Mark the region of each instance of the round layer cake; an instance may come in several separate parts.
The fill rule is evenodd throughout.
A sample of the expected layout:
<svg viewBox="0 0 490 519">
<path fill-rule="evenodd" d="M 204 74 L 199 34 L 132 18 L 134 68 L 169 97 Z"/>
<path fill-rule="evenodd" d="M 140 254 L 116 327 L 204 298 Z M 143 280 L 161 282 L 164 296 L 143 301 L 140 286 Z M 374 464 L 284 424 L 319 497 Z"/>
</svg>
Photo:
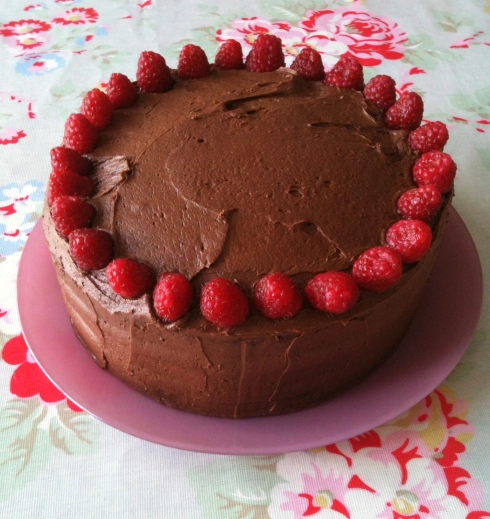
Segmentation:
<svg viewBox="0 0 490 519">
<path fill-rule="evenodd" d="M 321 82 L 307 81 L 288 68 L 259 74 L 245 70 L 216 71 L 198 80 L 184 81 L 176 78 L 172 90 L 155 94 L 140 92 L 134 106 L 114 111 L 110 125 L 98 134 L 98 145 L 90 155 L 94 188 L 89 200 L 97 212 L 92 226 L 112 234 L 115 257 L 131 257 L 151 267 L 156 279 L 163 272 L 180 272 L 190 281 L 196 296 L 194 304 L 182 318 L 172 323 L 164 322 L 155 312 L 151 292 L 135 299 L 123 299 L 109 287 L 105 270 L 83 271 L 73 262 L 67 241 L 57 233 L 47 205 L 44 216 L 44 228 L 66 304 L 76 334 L 101 367 L 158 402 L 186 411 L 221 417 L 249 417 L 287 413 L 313 406 L 358 382 L 383 362 L 400 342 L 412 318 L 431 271 L 444 230 L 450 195 L 445 196 L 442 208 L 430 222 L 433 236 L 431 248 L 419 263 L 405 266 L 400 282 L 380 294 L 361 289 L 360 299 L 348 312 L 337 315 L 314 309 L 305 297 L 300 313 L 289 319 L 270 319 L 259 312 L 252 303 L 254 286 L 264 276 L 275 271 L 288 275 L 301 291 L 316 274 L 332 270 L 349 272 L 355 260 L 366 250 L 385 244 L 386 230 L 401 218 L 396 209 L 399 196 L 415 186 L 411 170 L 418 155 L 407 144 L 408 131 L 387 129 L 381 111 L 367 101 L 360 91 L 327 86 Z M 207 321 L 200 312 L 199 295 L 204 284 L 218 276 L 234 282 L 248 297 L 251 309 L 244 323 L 224 330 Z"/>
</svg>

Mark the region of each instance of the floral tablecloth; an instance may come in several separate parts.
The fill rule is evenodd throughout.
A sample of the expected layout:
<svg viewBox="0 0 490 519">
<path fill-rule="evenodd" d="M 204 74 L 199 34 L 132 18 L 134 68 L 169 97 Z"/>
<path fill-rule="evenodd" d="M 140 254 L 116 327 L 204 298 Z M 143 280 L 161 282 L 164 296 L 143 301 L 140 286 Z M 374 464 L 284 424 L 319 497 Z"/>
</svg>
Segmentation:
<svg viewBox="0 0 490 519">
<path fill-rule="evenodd" d="M 473 235 L 486 276 L 490 271 L 490 70 L 490 2 L 481 0 L 386 1 L 256 0 L 201 3 L 195 0 L 17 0 L 0 4 L 0 517 L 5 519 L 74 517 L 251 519 L 317 517 L 341 519 L 481 519 L 490 516 L 490 307 L 487 287 L 480 323 L 470 347 L 455 371 L 429 396 L 396 419 L 358 437 L 308 451 L 269 456 L 222 456 L 187 452 L 148 443 L 108 427 L 77 407 L 52 385 L 31 356 L 22 337 L 16 301 L 16 280 L 20 257 L 28 236 L 40 215 L 49 169 L 49 149 L 60 143 L 64 119 L 78 108 L 85 91 L 97 86 L 103 88 L 114 70 L 134 78 L 138 54 L 144 50 L 158 51 L 175 67 L 179 50 L 188 41 L 200 45 L 212 60 L 219 42 L 234 37 L 248 50 L 259 32 L 270 32 L 282 38 L 288 62 L 307 44 L 321 52 L 327 68 L 348 50 L 362 62 L 367 78 L 381 72 L 396 78 L 398 91 L 414 90 L 424 95 L 426 119 L 445 121 L 452 135 L 446 149 L 458 163 L 455 206 Z"/>
</svg>

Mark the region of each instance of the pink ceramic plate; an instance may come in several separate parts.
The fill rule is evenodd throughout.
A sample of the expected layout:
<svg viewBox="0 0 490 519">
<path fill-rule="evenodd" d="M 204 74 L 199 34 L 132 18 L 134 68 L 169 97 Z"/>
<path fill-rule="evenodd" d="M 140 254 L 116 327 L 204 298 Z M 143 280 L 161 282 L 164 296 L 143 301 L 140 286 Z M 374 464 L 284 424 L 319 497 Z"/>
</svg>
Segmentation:
<svg viewBox="0 0 490 519">
<path fill-rule="evenodd" d="M 250 455 L 283 453 L 326 445 L 357 435 L 386 422 L 410 408 L 437 387 L 455 367 L 467 348 L 477 325 L 482 301 L 482 273 L 477 251 L 469 233 L 456 211 L 452 209 L 447 230 L 433 274 L 415 319 L 400 346 L 385 364 L 361 384 L 320 406 L 291 415 L 240 420 L 204 417 L 167 408 L 141 395 L 98 367 L 76 338 L 67 315 L 40 222 L 36 226 L 27 243 L 21 260 L 18 281 L 18 300 L 23 332 L 34 357 L 54 384 L 79 406 L 104 422 L 122 431 L 149 441 L 177 448 L 210 453 Z"/>
</svg>

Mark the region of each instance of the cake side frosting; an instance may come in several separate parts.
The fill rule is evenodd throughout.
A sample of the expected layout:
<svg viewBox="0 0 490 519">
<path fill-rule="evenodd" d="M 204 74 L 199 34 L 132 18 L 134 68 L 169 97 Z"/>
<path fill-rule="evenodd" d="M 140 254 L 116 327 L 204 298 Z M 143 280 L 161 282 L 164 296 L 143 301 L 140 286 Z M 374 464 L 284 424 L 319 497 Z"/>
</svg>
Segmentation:
<svg viewBox="0 0 490 519">
<path fill-rule="evenodd" d="M 396 288 L 365 298 L 352 309 L 341 316 L 326 315 L 312 309 L 305 308 L 292 320 L 273 321 L 258 315 L 252 316 L 241 326 L 225 331 L 214 328 L 194 309 L 192 320 L 194 327 L 186 323 L 165 325 L 153 314 L 150 297 L 145 295 L 137 302 L 108 297 L 109 291 L 102 283 L 80 273 L 69 256 L 66 244 L 55 232 L 46 215 L 46 229 L 61 287 L 74 328 L 81 340 L 100 365 L 148 396 L 172 407 L 213 416 L 236 417 L 272 415 L 299 410 L 316 404 L 359 381 L 376 366 L 382 363 L 399 343 L 412 318 L 432 268 L 443 233 L 447 215 L 447 204 L 435 232 L 434 244 L 424 259 L 406 273 Z"/>
</svg>

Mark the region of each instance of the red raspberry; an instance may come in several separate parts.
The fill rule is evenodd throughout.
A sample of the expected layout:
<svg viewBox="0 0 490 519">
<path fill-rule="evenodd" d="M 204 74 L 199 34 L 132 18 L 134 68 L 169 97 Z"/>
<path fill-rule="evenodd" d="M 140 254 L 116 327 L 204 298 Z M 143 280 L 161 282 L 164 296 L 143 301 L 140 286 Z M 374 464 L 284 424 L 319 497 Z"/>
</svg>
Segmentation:
<svg viewBox="0 0 490 519">
<path fill-rule="evenodd" d="M 235 40 L 231 39 L 224 42 L 219 49 L 216 55 L 214 64 L 217 69 L 227 70 L 236 69 L 238 70 L 244 68 L 242 47 L 240 43 Z"/>
<path fill-rule="evenodd" d="M 102 130 L 107 127 L 110 122 L 113 110 L 112 104 L 107 94 L 96 88 L 88 92 L 83 98 L 80 111 L 97 130 Z"/>
<path fill-rule="evenodd" d="M 198 79 L 207 76 L 210 71 L 210 66 L 205 53 L 200 47 L 192 44 L 186 44 L 180 51 L 178 65 L 178 75 L 181 80 Z"/>
<path fill-rule="evenodd" d="M 334 66 L 325 76 L 325 84 L 329 86 L 335 86 L 341 88 L 351 88 L 362 91 L 364 87 L 363 67 L 353 55 L 349 53 L 345 53 Z"/>
<path fill-rule="evenodd" d="M 282 42 L 280 38 L 271 34 L 266 34 L 262 33 L 257 36 L 252 49 L 247 56 L 245 66 L 247 70 L 254 72 L 270 72 L 285 66 L 285 62 L 282 47 Z"/>
<path fill-rule="evenodd" d="M 107 94 L 114 109 L 129 107 L 134 104 L 137 98 L 137 90 L 135 86 L 126 75 L 119 73 L 113 73 L 110 77 L 107 90 Z"/>
<path fill-rule="evenodd" d="M 112 289 L 119 295 L 124 298 L 129 299 L 137 298 L 151 290 L 153 285 L 153 279 L 152 272 L 149 266 L 129 258 L 117 258 L 110 263 L 106 269 L 107 280 Z"/>
<path fill-rule="evenodd" d="M 434 217 L 441 206 L 442 202 L 442 197 L 440 192 L 432 183 L 424 186 L 410 190 L 402 194 L 398 200 L 397 205 L 398 212 L 403 218 L 417 220 L 427 221 Z"/>
<path fill-rule="evenodd" d="M 419 261 L 426 254 L 430 247 L 432 239 L 432 235 L 430 227 L 424 222 L 420 220 L 402 220 L 394 224 L 388 229 L 386 237 L 387 245 L 400 254 L 403 263 L 414 263 Z"/>
<path fill-rule="evenodd" d="M 51 206 L 56 199 L 61 196 L 77 196 L 83 198 L 90 196 L 93 188 L 93 183 L 91 179 L 69 171 L 63 172 L 53 171 L 50 176 L 47 197 L 48 205 Z"/>
<path fill-rule="evenodd" d="M 359 298 L 359 289 L 353 278 L 347 273 L 335 271 L 328 271 L 330 272 L 320 273 L 310 280 L 305 288 L 305 293 L 313 307 L 322 311 L 334 314 L 340 314 L 348 310 L 354 306 Z"/>
<path fill-rule="evenodd" d="M 69 236 L 69 247 L 70 253 L 74 261 L 81 270 L 98 270 L 107 266 L 112 259 L 114 246 L 112 238 L 110 234 L 104 231 L 97 229 L 74 229 Z"/>
<path fill-rule="evenodd" d="M 95 149 L 97 140 L 97 130 L 88 120 L 83 114 L 71 114 L 65 123 L 64 136 L 64 143 L 67 148 L 70 148 L 75 150 L 81 154 L 89 153 Z"/>
<path fill-rule="evenodd" d="M 423 186 L 429 184 L 433 184 L 443 194 L 449 192 L 453 184 L 456 173 L 457 167 L 450 155 L 439 151 L 432 151 L 423 154 L 417 161 L 413 168 L 413 177 L 418 186 Z"/>
<path fill-rule="evenodd" d="M 416 92 L 406 92 L 400 96 L 400 98 L 386 111 L 385 119 L 387 126 L 392 129 L 400 129 L 413 130 L 419 126 L 422 120 L 424 107 L 422 98 Z"/>
<path fill-rule="evenodd" d="M 363 92 L 365 98 L 382 111 L 385 112 L 396 102 L 396 90 L 395 81 L 390 76 L 384 75 L 377 75 L 370 80 L 365 87 Z"/>
<path fill-rule="evenodd" d="M 54 147 L 50 153 L 51 163 L 53 170 L 60 172 L 65 172 L 69 171 L 80 175 L 85 176 L 89 174 L 92 166 L 90 160 L 83 156 L 73 149 L 62 147 Z"/>
<path fill-rule="evenodd" d="M 56 230 L 63 238 L 67 238 L 71 232 L 76 229 L 84 228 L 89 226 L 95 214 L 95 210 L 92 205 L 78 197 L 74 196 L 61 196 L 54 201 L 51 207 L 51 214 Z"/>
<path fill-rule="evenodd" d="M 448 130 L 445 124 L 439 121 L 434 122 L 430 122 L 412 131 L 409 136 L 409 143 L 412 149 L 421 152 L 419 153 L 424 153 L 435 150 L 442 151 L 449 138 Z"/>
<path fill-rule="evenodd" d="M 256 308 L 264 315 L 272 319 L 290 318 L 296 315 L 301 310 L 303 299 L 300 290 L 297 288 L 289 277 L 281 273 L 271 273 L 260 279 L 254 288 L 253 298 Z"/>
<path fill-rule="evenodd" d="M 359 286 L 368 290 L 375 292 L 381 292 L 395 285 L 400 279 L 402 275 L 402 263 L 401 256 L 395 251 L 387 247 L 380 246 L 369 249 L 360 255 L 358 259 L 354 262 L 352 269 L 352 276 Z"/>
<path fill-rule="evenodd" d="M 200 304 L 201 313 L 207 320 L 219 327 L 224 328 L 228 328 L 242 324 L 246 319 L 249 312 L 249 306 L 248 301 L 244 293 L 232 282 L 223 278 L 215 278 L 204 285 L 201 295 Z"/>
<path fill-rule="evenodd" d="M 307 80 L 323 80 L 325 76 L 324 66 L 320 54 L 315 50 L 309 47 L 304 47 L 296 57 L 291 65 L 291 69 L 295 70 L 301 77 Z"/>
<path fill-rule="evenodd" d="M 169 68 L 166 63 L 165 59 L 160 54 L 150 51 L 143 51 L 140 55 L 138 62 L 136 77 L 138 85 L 142 92 L 151 93 L 160 93 L 165 92 L 171 89 L 174 82 Z"/>
<path fill-rule="evenodd" d="M 154 307 L 157 314 L 163 321 L 168 323 L 178 321 L 190 308 L 194 296 L 193 289 L 189 281 L 181 273 L 164 273 L 159 278 L 153 292 Z"/>
</svg>

